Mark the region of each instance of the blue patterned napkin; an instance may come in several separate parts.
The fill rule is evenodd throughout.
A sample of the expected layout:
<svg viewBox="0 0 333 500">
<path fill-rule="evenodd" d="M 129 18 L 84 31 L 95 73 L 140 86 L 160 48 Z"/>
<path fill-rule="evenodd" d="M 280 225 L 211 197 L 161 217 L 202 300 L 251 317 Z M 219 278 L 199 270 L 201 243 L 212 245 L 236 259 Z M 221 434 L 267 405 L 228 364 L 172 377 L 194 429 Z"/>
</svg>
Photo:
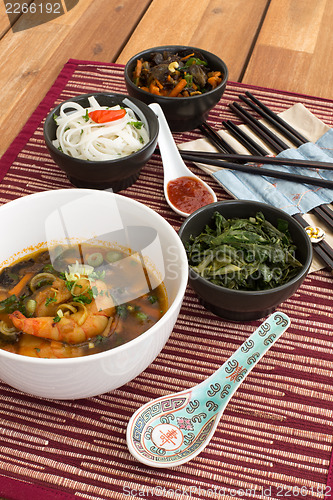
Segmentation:
<svg viewBox="0 0 333 500">
<path fill-rule="evenodd" d="M 229 193 L 236 198 L 260 201 L 272 205 L 285 211 L 291 215 L 298 213 L 306 213 L 316 207 L 333 201 L 333 189 L 328 189 L 308 184 L 300 184 L 271 177 L 259 176 L 231 170 L 222 169 L 212 174 L 217 181 L 224 186 Z M 305 159 L 327 162 L 332 162 L 333 154 L 333 130 L 330 129 L 314 143 L 310 142 L 303 144 L 297 149 L 290 148 L 276 156 L 282 158 Z M 328 170 L 312 169 L 300 167 L 265 165 L 265 168 L 275 169 L 310 176 L 333 180 L 333 171 Z"/>
<path fill-rule="evenodd" d="M 302 213 L 305 220 L 312 226 L 324 226 L 327 243 L 333 248 L 333 233 L 330 227 L 325 224 L 309 211 L 316 207 L 333 201 L 333 189 L 327 189 L 307 184 L 294 183 L 271 177 L 258 176 L 225 169 L 221 169 L 198 163 L 197 166 L 210 175 L 228 191 L 235 198 L 261 201 L 272 205 L 285 211 L 291 215 Z M 279 115 L 310 141 L 296 149 L 291 147 L 280 153 L 278 157 L 284 157 L 315 160 L 332 162 L 333 154 L 333 130 L 309 111 L 302 103 L 296 103 Z M 325 179 L 333 180 L 333 171 L 285 166 L 265 165 L 265 168 L 278 169 L 305 175 L 319 176 Z M 206 139 L 202 138 L 178 145 L 181 150 L 217 151 Z M 240 154 L 248 154 L 247 150 L 224 129 L 217 132 Z M 239 125 L 256 142 L 268 150 L 267 144 L 263 143 L 246 125 Z M 323 268 L 323 262 L 314 256 L 310 272 Z M 271 130 L 290 146 L 290 142 L 275 130 Z"/>
</svg>

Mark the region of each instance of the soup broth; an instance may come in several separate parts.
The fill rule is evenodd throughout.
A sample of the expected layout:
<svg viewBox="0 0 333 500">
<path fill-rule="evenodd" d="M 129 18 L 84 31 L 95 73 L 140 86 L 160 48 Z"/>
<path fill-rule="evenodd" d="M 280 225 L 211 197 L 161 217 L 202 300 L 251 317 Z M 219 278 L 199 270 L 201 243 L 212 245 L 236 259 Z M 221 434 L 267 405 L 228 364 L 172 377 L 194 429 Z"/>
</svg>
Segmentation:
<svg viewBox="0 0 333 500">
<path fill-rule="evenodd" d="M 153 326 L 167 311 L 167 298 L 164 284 L 160 283 L 152 289 L 150 284 L 148 274 L 139 254 L 133 252 L 93 245 L 82 244 L 71 247 L 56 247 L 50 250 L 42 250 L 29 255 L 2 270 L 0 274 L 0 348 L 18 354 L 42 358 L 62 358 L 82 356 L 98 353 L 121 345 L 137 337 Z"/>
</svg>

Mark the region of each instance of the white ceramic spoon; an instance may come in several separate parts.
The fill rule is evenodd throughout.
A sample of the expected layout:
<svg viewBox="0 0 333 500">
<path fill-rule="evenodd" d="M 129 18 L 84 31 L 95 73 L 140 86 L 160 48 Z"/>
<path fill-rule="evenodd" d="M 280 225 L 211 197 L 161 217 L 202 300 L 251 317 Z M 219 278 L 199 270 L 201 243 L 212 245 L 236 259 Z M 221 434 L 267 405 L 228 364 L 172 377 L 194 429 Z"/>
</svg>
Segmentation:
<svg viewBox="0 0 333 500">
<path fill-rule="evenodd" d="M 127 429 L 127 443 L 130 453 L 139 461 L 147 465 L 158 468 L 173 467 L 187 462 L 196 456 L 207 446 L 228 403 L 232 396 L 246 377 L 261 358 L 287 329 L 290 323 L 288 316 L 277 311 L 264 322 L 259 327 L 215 373 L 195 387 L 176 393 L 158 398 L 149 402 L 137 410 L 129 421 Z"/>
<path fill-rule="evenodd" d="M 216 202 L 217 198 L 215 192 L 203 181 L 189 170 L 182 159 L 172 135 L 163 111 L 159 104 L 153 103 L 148 105 L 157 116 L 159 120 L 159 127 L 158 143 L 162 160 L 164 173 L 164 193 L 168 204 L 176 213 L 186 218 L 190 214 L 179 209 L 170 201 L 167 188 L 169 182 L 180 177 L 189 177 L 194 178 L 201 182 L 213 197 L 212 202 Z"/>
</svg>

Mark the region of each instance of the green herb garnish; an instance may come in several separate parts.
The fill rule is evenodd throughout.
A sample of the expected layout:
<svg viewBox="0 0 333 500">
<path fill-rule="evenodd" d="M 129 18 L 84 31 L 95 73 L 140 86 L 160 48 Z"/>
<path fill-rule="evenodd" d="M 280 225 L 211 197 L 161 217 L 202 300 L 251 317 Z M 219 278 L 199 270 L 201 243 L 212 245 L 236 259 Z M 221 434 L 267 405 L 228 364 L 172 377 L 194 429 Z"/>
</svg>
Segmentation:
<svg viewBox="0 0 333 500">
<path fill-rule="evenodd" d="M 193 85 L 193 75 L 186 74 L 185 76 L 184 74 L 184 79 L 185 79 L 187 83 L 187 87 L 192 87 Z"/>
<path fill-rule="evenodd" d="M 202 65 L 207 66 L 207 62 L 195 57 L 190 57 L 187 61 L 186 60 L 185 67 L 188 67 L 194 64 L 198 65 Z"/>
<path fill-rule="evenodd" d="M 0 302 L 0 313 L 10 314 L 17 310 L 18 310 L 27 317 L 26 307 L 24 302 L 26 298 L 26 294 L 25 296 L 24 294 L 19 297 L 15 295 L 11 295 L 11 296 L 1 301 Z"/>
<path fill-rule="evenodd" d="M 55 271 L 54 268 L 52 264 L 47 264 L 43 266 L 43 272 L 53 273 L 54 275 Z"/>
<path fill-rule="evenodd" d="M 146 321 L 147 321 L 148 317 L 144 312 L 140 311 L 135 314 L 135 315 L 138 320 L 143 322 Z"/>
<path fill-rule="evenodd" d="M 105 270 L 93 270 L 89 275 L 89 279 L 92 280 L 96 281 L 97 280 L 105 280 L 105 276 L 106 274 Z"/>
<path fill-rule="evenodd" d="M 15 295 L 11 295 L 11 296 L 5 299 L 0 302 L 0 313 L 12 313 L 15 309 L 16 311 L 19 301 L 19 300 Z"/>
<path fill-rule="evenodd" d="M 90 289 L 83 295 L 73 296 L 72 300 L 74 301 L 72 302 L 77 302 L 83 304 L 90 304 L 92 301 L 93 297 L 93 293 L 91 289 Z"/>
<path fill-rule="evenodd" d="M 151 304 L 155 304 L 153 303 L 157 302 L 158 298 L 154 295 L 150 295 L 149 294 L 148 299 Z"/>
<path fill-rule="evenodd" d="M 128 315 L 129 312 L 126 306 L 127 305 L 118 305 L 116 308 L 117 315 L 121 318 L 125 319 Z"/>
<path fill-rule="evenodd" d="M 46 299 L 45 304 L 47 307 L 50 303 L 57 302 L 56 293 L 55 291 L 54 296 L 55 297 L 50 297 Z"/>
<path fill-rule="evenodd" d="M 129 123 L 137 129 L 140 130 L 142 128 L 143 124 L 143 122 L 139 121 L 132 121 Z"/>
</svg>

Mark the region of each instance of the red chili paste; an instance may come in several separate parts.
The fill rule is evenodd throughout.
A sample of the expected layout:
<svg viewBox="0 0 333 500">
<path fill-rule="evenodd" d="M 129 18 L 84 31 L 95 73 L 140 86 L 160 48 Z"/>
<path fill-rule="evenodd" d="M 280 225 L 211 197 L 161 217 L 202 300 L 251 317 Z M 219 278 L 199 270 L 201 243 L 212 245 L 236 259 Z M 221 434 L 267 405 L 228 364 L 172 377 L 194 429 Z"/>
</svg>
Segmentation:
<svg viewBox="0 0 333 500">
<path fill-rule="evenodd" d="M 212 195 L 200 180 L 190 177 L 180 177 L 169 182 L 167 186 L 167 192 L 170 202 L 179 210 L 185 213 L 189 214 L 193 212 L 197 209 L 211 203 L 215 200 Z"/>
</svg>

